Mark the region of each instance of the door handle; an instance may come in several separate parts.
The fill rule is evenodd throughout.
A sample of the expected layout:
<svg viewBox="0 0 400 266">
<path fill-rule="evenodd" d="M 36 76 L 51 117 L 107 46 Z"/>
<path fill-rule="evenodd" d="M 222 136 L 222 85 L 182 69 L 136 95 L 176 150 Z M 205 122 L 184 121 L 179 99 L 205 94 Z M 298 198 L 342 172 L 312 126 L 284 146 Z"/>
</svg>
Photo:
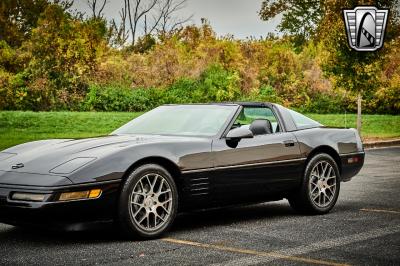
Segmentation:
<svg viewBox="0 0 400 266">
<path fill-rule="evenodd" d="M 295 142 L 292 140 L 287 140 L 283 142 L 286 148 L 287 147 L 291 147 L 295 146 Z"/>
</svg>

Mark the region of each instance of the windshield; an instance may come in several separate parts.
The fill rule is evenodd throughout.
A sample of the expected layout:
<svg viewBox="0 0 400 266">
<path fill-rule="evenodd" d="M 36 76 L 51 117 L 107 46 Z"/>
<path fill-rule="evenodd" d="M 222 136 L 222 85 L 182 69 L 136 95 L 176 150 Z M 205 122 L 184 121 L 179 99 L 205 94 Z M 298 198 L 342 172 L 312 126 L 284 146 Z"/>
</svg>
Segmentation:
<svg viewBox="0 0 400 266">
<path fill-rule="evenodd" d="M 146 134 L 169 135 L 200 136 L 214 136 L 219 132 L 227 121 L 233 114 L 236 110 L 238 106 L 230 105 L 167 105 L 158 107 L 148 112 L 129 122 L 113 132 L 112 134 Z"/>
</svg>

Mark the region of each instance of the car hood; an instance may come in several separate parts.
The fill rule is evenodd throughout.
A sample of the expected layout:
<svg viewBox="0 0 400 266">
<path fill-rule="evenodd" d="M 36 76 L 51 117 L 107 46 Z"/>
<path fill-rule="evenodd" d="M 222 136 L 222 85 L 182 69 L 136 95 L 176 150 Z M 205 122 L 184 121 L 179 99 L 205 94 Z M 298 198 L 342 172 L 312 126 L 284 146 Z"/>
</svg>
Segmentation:
<svg viewBox="0 0 400 266">
<path fill-rule="evenodd" d="M 52 174 L 59 175 L 61 174 L 50 170 L 71 160 L 78 158 L 85 158 L 87 162 L 101 158 L 125 148 L 146 143 L 169 142 L 174 141 L 178 142 L 188 138 L 182 137 L 176 137 L 153 135 L 112 135 L 108 136 L 82 139 L 54 139 L 30 142 L 13 147 L 3 151 L 0 154 L 0 170 L 5 171 L 19 172 L 41 174 Z"/>
</svg>

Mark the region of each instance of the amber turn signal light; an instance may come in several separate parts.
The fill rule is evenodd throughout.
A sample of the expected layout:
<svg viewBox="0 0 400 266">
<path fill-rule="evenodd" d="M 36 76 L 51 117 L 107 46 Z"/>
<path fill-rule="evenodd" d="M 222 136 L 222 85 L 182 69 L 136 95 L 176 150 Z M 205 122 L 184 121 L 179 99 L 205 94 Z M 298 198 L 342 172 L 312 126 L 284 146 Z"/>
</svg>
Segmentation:
<svg viewBox="0 0 400 266">
<path fill-rule="evenodd" d="M 94 199 L 100 197 L 102 190 L 100 189 L 93 189 L 91 190 L 81 191 L 69 192 L 65 192 L 60 195 L 59 200 L 60 201 L 78 200 L 85 199 Z"/>
</svg>

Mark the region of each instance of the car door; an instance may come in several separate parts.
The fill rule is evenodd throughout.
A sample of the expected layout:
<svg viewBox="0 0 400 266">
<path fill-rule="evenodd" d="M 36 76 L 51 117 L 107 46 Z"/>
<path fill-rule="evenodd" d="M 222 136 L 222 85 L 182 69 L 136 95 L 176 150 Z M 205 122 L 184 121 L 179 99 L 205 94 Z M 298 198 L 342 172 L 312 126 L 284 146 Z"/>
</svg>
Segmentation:
<svg viewBox="0 0 400 266">
<path fill-rule="evenodd" d="M 236 147 L 231 147 L 225 138 L 214 140 L 212 146 L 212 154 L 214 162 L 213 184 L 215 193 L 214 198 L 218 201 L 238 202 L 243 201 L 249 201 L 271 197 L 280 192 L 289 189 L 299 182 L 301 172 L 302 162 L 299 145 L 294 134 L 290 132 L 284 132 L 280 122 L 271 108 L 267 107 L 244 107 L 232 127 L 242 126 L 247 127 L 256 119 L 267 119 L 271 122 L 273 130 L 271 134 L 260 134 L 248 139 L 242 139 L 238 142 Z"/>
</svg>

